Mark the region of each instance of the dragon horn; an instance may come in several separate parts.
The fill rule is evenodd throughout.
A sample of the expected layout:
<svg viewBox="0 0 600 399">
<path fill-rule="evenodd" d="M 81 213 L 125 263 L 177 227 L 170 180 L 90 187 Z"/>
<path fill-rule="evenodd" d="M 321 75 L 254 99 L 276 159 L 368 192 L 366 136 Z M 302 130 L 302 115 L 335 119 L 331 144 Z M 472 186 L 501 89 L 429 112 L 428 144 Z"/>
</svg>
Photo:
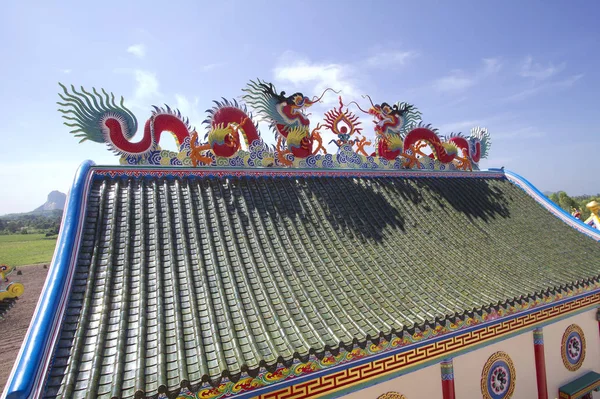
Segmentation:
<svg viewBox="0 0 600 399">
<path fill-rule="evenodd" d="M 368 114 L 369 112 L 364 110 L 364 109 L 361 108 L 359 104 L 355 101 L 351 101 L 351 102 L 347 104 L 347 107 L 352 104 L 354 104 L 363 112 Z"/>
<path fill-rule="evenodd" d="M 325 89 L 321 96 L 317 98 L 316 97 L 312 97 L 314 98 L 310 101 L 313 103 L 319 102 L 323 97 L 326 92 L 330 90 L 335 93 L 338 94 L 340 93 L 340 91 L 336 91 L 331 88 L 326 88 L 328 89 Z"/>
<path fill-rule="evenodd" d="M 369 99 L 370 102 L 373 107 L 375 106 L 370 96 L 368 94 L 366 95 L 362 95 L 363 98 L 365 98 L 365 97 Z"/>
</svg>

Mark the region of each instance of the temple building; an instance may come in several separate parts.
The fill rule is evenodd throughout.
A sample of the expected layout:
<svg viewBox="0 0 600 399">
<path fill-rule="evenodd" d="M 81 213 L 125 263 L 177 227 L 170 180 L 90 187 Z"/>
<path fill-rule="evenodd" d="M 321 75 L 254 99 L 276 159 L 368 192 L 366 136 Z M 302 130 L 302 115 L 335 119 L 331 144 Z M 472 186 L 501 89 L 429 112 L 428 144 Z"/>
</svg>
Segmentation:
<svg viewBox="0 0 600 399">
<path fill-rule="evenodd" d="M 61 105 L 78 137 L 106 144 L 121 157 L 119 166 L 98 166 L 87 160 L 78 170 L 69 194 L 55 255 L 33 319 L 2 398 L 199 398 L 224 399 L 371 398 L 375 399 L 456 398 L 600 398 L 600 340 L 598 311 L 600 304 L 600 231 L 562 211 L 521 176 L 504 169 L 478 169 L 491 144 L 487 130 L 475 127 L 470 135 L 442 136 L 420 121 L 420 113 L 410 104 L 372 104 L 366 112 L 376 117 L 375 142 L 369 143 L 357 118 L 343 103 L 324 115 L 326 131 L 310 130 L 303 109 L 319 100 L 296 93 L 287 98 L 260 80 L 248 85 L 245 105 L 225 101 L 209 112 L 205 145 L 178 111 L 157 108 L 147 123 L 142 140 L 131 140 L 138 122 L 128 110 L 103 93 L 63 89 Z M 269 116 L 278 135 L 275 149 L 266 145 L 254 129 L 256 116 Z M 180 152 L 165 151 L 158 146 L 161 130 L 177 136 Z M 335 135 L 336 153 L 324 149 L 325 133 Z"/>
</svg>

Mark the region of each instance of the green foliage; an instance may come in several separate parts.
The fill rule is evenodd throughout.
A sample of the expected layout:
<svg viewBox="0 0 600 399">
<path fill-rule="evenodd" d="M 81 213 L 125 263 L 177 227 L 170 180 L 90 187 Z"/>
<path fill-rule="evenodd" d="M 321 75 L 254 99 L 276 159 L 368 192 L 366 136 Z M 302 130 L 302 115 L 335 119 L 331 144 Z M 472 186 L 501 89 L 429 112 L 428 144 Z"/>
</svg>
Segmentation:
<svg viewBox="0 0 600 399">
<path fill-rule="evenodd" d="M 45 237 L 45 234 L 16 234 L 12 235 L 0 235 L 0 263 L 14 266 L 18 266 L 39 263 L 49 263 L 52 258 L 56 244 L 56 236 Z"/>
<path fill-rule="evenodd" d="M 590 215 L 590 211 L 586 208 L 586 204 L 594 200 L 600 202 L 600 194 L 592 195 L 575 196 L 573 197 L 568 196 L 566 192 L 562 191 L 558 191 L 560 192 L 548 194 L 549 199 L 560 206 L 561 208 L 569 213 L 572 213 L 572 209 L 575 208 L 579 209 L 581 213 L 581 218 L 584 222 Z"/>
<path fill-rule="evenodd" d="M 11 214 L 0 217 L 0 234 L 14 234 L 18 233 L 22 234 L 43 233 L 58 234 L 62 217 L 62 210 L 54 210 L 52 211 L 34 212 L 18 214 Z"/>
</svg>

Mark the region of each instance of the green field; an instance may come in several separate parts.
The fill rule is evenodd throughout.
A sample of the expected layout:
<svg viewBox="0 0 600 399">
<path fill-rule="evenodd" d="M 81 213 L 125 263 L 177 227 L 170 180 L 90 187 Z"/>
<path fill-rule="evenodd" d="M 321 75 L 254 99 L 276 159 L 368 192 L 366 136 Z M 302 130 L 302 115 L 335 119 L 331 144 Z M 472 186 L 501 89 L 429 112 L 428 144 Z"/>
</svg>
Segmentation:
<svg viewBox="0 0 600 399">
<path fill-rule="evenodd" d="M 57 236 L 45 237 L 45 234 L 13 234 L 11 235 L 0 235 L 0 264 L 5 264 L 13 266 L 18 266 L 39 263 L 50 263 L 54 252 Z"/>
</svg>

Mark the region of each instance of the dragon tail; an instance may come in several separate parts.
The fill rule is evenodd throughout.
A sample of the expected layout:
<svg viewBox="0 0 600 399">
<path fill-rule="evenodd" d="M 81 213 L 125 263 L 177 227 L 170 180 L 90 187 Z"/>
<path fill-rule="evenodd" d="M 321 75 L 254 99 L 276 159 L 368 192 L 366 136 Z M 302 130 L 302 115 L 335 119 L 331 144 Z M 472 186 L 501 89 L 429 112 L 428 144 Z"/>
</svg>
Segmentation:
<svg viewBox="0 0 600 399">
<path fill-rule="evenodd" d="M 119 106 L 115 101 L 115 97 L 113 93 L 109 94 L 102 88 L 102 96 L 94 87 L 91 94 L 82 87 L 79 93 L 72 84 L 71 89 L 72 93 L 69 92 L 66 86 L 59 82 L 64 94 L 59 93 L 59 97 L 65 102 L 56 102 L 62 107 L 57 110 L 62 113 L 65 120 L 64 124 L 72 128 L 71 132 L 76 138 L 81 138 L 80 142 L 88 140 L 100 143 L 109 143 L 102 128 L 102 121 L 109 116 L 119 120 L 123 125 L 127 127 L 123 133 L 127 139 L 133 137 L 138 127 L 137 121 L 133 113 L 124 106 L 124 99 L 121 97 Z"/>
</svg>

